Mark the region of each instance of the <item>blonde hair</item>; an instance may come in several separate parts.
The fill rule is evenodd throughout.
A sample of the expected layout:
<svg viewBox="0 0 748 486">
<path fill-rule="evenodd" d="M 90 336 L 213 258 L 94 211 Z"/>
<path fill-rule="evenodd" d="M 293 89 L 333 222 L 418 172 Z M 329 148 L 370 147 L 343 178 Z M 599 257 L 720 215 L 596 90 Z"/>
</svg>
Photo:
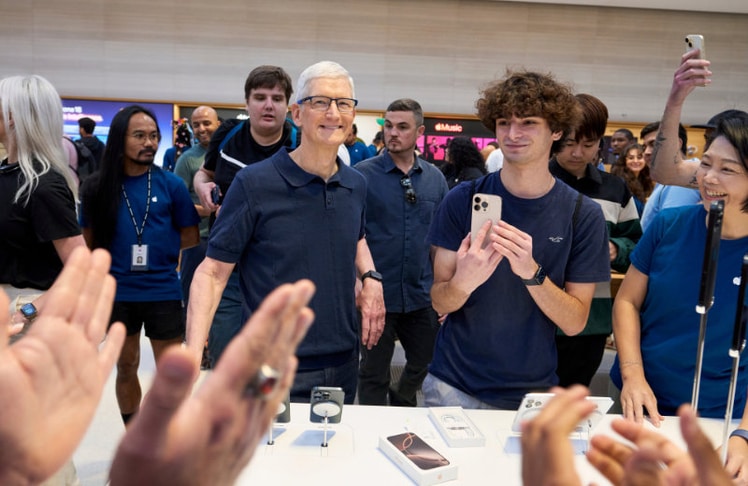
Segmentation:
<svg viewBox="0 0 748 486">
<path fill-rule="evenodd" d="M 63 176 L 73 195 L 77 200 L 77 187 L 69 170 L 67 156 L 62 145 L 63 126 L 62 103 L 58 93 L 49 81 L 38 75 L 8 77 L 0 80 L 0 107 L 7 137 L 15 148 L 20 168 L 24 176 L 14 198 L 14 203 L 21 201 L 26 205 L 39 182 L 39 178 L 50 170 L 54 170 Z"/>
</svg>

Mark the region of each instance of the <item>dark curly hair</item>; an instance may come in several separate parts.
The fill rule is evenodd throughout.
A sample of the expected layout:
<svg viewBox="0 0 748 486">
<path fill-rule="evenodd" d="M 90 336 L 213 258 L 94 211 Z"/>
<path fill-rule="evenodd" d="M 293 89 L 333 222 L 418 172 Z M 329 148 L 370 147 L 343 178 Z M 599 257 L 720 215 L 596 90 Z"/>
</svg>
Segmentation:
<svg viewBox="0 0 748 486">
<path fill-rule="evenodd" d="M 581 109 L 569 86 L 559 83 L 552 75 L 526 71 L 508 71 L 504 78 L 489 85 L 481 94 L 481 98 L 476 102 L 477 114 L 484 126 L 492 133 L 496 133 L 496 120 L 501 118 L 520 117 L 540 117 L 546 120 L 552 132 L 562 132 L 561 140 L 555 142 L 552 148 L 552 153 L 557 150 L 561 143 L 579 123 L 581 119 Z"/>
<path fill-rule="evenodd" d="M 621 153 L 616 162 L 611 169 L 611 173 L 620 177 L 625 181 L 632 194 L 641 202 L 645 203 L 652 192 L 655 184 L 650 174 L 650 169 L 647 164 L 638 174 L 634 174 L 626 165 L 626 158 L 629 152 L 635 149 L 644 154 L 644 147 L 637 143 L 631 143 L 624 148 Z"/>
<path fill-rule="evenodd" d="M 456 137 L 451 139 L 447 147 L 450 162 L 454 165 L 455 174 L 459 175 L 466 167 L 474 167 L 478 169 L 484 174 L 486 174 L 485 164 L 484 160 L 479 151 L 471 139 L 466 137 Z"/>
</svg>

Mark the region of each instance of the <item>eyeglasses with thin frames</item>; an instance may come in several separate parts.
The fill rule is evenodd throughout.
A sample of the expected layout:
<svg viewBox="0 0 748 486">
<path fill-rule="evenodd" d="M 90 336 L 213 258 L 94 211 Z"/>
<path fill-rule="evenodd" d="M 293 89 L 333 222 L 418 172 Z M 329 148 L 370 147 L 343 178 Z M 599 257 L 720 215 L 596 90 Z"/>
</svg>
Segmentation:
<svg viewBox="0 0 748 486">
<path fill-rule="evenodd" d="M 405 190 L 405 198 L 408 203 L 415 204 L 417 201 L 417 197 L 414 189 L 413 188 L 412 182 L 409 176 L 405 175 L 400 179 L 400 184 Z"/>
<path fill-rule="evenodd" d="M 153 143 L 157 144 L 161 141 L 161 136 L 159 132 L 154 132 L 147 134 L 144 132 L 135 132 L 128 135 L 143 145 L 147 139 Z"/>
<path fill-rule="evenodd" d="M 352 113 L 357 105 L 358 100 L 351 98 L 333 98 L 325 96 L 309 96 L 298 100 L 298 104 L 308 103 L 313 110 L 317 111 L 326 112 L 334 101 L 339 112 L 345 114 Z"/>
</svg>

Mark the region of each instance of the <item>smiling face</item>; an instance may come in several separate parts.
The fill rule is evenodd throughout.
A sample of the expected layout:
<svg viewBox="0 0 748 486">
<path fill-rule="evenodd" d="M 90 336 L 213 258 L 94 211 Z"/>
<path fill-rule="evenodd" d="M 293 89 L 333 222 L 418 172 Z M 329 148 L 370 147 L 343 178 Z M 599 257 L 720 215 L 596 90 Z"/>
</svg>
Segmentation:
<svg viewBox="0 0 748 486">
<path fill-rule="evenodd" d="M 626 167 L 633 173 L 638 175 L 641 171 L 646 165 L 643 151 L 637 147 L 633 147 L 628 149 L 624 155 Z"/>
<path fill-rule="evenodd" d="M 497 118 L 496 123 L 496 136 L 504 157 L 505 163 L 515 163 L 519 164 L 530 163 L 548 163 L 552 143 L 561 138 L 563 132 L 552 132 L 546 120 L 540 117 L 528 117 L 520 118 L 515 115 L 510 118 Z"/>
<path fill-rule="evenodd" d="M 207 107 L 199 107 L 192 112 L 191 120 L 192 130 L 200 145 L 206 148 L 208 147 L 211 137 L 220 124 L 216 111 L 214 109 Z"/>
<path fill-rule="evenodd" d="M 595 140 L 590 140 L 583 137 L 581 140 L 577 141 L 573 132 L 570 136 L 565 139 L 560 150 L 556 155 L 556 159 L 560 166 L 565 170 L 578 178 L 584 176 L 587 164 L 595 162 L 597 160 L 599 145 L 599 139 Z"/>
<path fill-rule="evenodd" d="M 731 213 L 735 214 L 742 212 L 742 208 L 748 198 L 748 174 L 741 162 L 736 150 L 725 137 L 720 136 L 714 140 L 709 148 L 704 154 L 697 173 L 697 178 L 703 206 L 708 210 L 712 202 L 721 199 L 725 201 L 725 215 Z"/>
<path fill-rule="evenodd" d="M 353 121 L 355 117 L 355 109 L 350 113 L 340 113 L 336 102 L 331 102 L 328 108 L 323 111 L 315 109 L 309 101 L 301 104 L 293 104 L 292 111 L 294 122 L 301 128 L 302 142 L 312 146 L 326 145 L 336 147 L 345 142 L 347 135 L 351 133 Z M 309 96 L 325 96 L 331 98 L 353 98 L 352 87 L 346 78 L 338 77 L 334 78 L 317 78 L 310 81 L 308 85 Z"/>
</svg>

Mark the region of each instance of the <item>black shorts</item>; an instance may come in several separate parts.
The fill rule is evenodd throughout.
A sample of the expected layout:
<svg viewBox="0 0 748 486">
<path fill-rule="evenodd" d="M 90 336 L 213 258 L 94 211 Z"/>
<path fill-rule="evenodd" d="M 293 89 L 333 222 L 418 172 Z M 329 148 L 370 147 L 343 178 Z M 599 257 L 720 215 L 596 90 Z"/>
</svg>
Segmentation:
<svg viewBox="0 0 748 486">
<path fill-rule="evenodd" d="M 181 300 L 171 300 L 169 301 L 131 302 L 114 302 L 110 323 L 123 322 L 127 329 L 127 336 L 139 334 L 142 327 L 145 327 L 145 333 L 147 337 L 157 340 L 171 340 L 185 336 L 185 315 Z"/>
</svg>

